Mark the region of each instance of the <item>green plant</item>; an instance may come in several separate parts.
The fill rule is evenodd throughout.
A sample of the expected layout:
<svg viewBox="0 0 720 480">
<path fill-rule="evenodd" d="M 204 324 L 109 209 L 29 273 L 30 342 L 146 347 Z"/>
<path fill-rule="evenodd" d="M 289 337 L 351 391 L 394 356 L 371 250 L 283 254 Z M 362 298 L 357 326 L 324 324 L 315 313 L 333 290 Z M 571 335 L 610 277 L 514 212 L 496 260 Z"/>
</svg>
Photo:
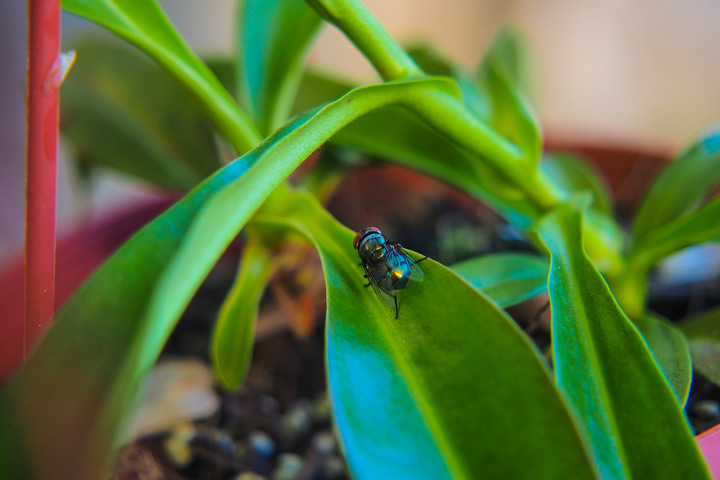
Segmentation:
<svg viewBox="0 0 720 480">
<path fill-rule="evenodd" d="M 648 269 L 673 251 L 719 238 L 718 199 L 702 201 L 720 175 L 720 133 L 716 129 L 691 146 L 656 179 L 626 235 L 612 217 L 609 197 L 594 174 L 573 158 L 543 161 L 539 126 L 523 96 L 516 40 L 509 33 L 498 38 L 476 72 L 467 72 L 423 48 L 411 55 L 395 43 L 357 0 L 307 0 L 247 0 L 239 11 L 236 75 L 240 107 L 219 79 L 228 75 L 227 65 L 217 65 L 217 74 L 191 52 L 154 1 L 65 0 L 63 8 L 102 25 L 139 47 L 182 87 L 195 106 L 164 102 L 152 86 L 167 80 L 154 74 L 133 85 L 133 69 L 145 69 L 116 50 L 105 51 L 125 75 L 112 74 L 65 93 L 79 120 L 65 129 L 87 159 L 101 160 L 167 187 L 191 190 L 172 207 L 136 234 L 83 286 L 0 397 L 0 470 L 15 478 L 53 478 L 61 471 L 73 478 L 99 478 L 107 468 L 126 417 L 136 401 L 142 381 L 188 302 L 223 251 L 241 231 L 247 232 L 237 280 L 220 313 L 213 342 L 214 366 L 223 385 L 233 389 L 241 383 L 250 358 L 257 304 L 276 261 L 273 252 L 283 242 L 309 242 L 321 255 L 327 289 L 327 367 L 334 417 L 349 465 L 357 478 L 710 478 L 682 412 L 690 390 L 691 362 L 687 339 L 674 327 L 645 308 Z M 326 141 L 347 145 L 430 174 L 490 205 L 523 230 L 550 258 L 546 287 L 551 301 L 554 378 L 537 349 L 501 308 L 535 294 L 547 264 L 537 257 L 520 254 L 474 261 L 450 269 L 429 259 L 422 263 L 427 279 L 403 293 L 399 319 L 364 286 L 351 232 L 326 213 L 319 198 L 344 169 L 323 163 L 306 174 L 301 186 L 290 186 L 285 179 Z M 304 72 L 302 59 L 322 18 L 341 29 L 376 68 L 383 82 L 354 88 Z M 198 120 L 191 133 L 181 130 L 197 117 L 196 107 L 241 157 L 220 168 L 210 128 Z M 499 268 L 513 264 L 506 287 L 491 281 Z M 698 320 L 689 338 L 708 340 L 708 327 Z M 80 48 L 76 74 L 81 82 L 83 52 Z M 137 114 L 147 104 L 153 116 Z M 288 121 L 294 105 L 303 111 Z"/>
</svg>

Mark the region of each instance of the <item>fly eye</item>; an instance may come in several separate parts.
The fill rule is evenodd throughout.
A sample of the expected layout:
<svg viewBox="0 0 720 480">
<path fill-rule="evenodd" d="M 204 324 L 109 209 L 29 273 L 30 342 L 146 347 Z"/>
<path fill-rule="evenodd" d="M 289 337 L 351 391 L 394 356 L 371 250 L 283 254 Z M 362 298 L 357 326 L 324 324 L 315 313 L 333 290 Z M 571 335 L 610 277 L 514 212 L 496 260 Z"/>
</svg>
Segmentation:
<svg viewBox="0 0 720 480">
<path fill-rule="evenodd" d="M 362 237 L 363 231 L 359 232 L 355 236 L 353 244 L 355 249 L 359 248 L 358 247 L 359 241 L 360 241 Z"/>
<path fill-rule="evenodd" d="M 378 228 L 374 227 L 369 227 L 364 229 L 363 229 L 356 234 L 353 244 L 355 249 L 357 249 L 360 241 L 369 233 L 372 232 L 376 232 L 382 236 L 382 232 Z"/>
</svg>

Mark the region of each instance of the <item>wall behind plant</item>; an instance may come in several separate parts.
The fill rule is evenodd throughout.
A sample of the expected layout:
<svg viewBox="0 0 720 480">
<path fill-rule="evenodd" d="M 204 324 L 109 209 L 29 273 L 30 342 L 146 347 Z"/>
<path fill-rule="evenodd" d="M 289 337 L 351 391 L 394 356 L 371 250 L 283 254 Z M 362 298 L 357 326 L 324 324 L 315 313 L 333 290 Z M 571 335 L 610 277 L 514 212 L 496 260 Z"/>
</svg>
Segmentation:
<svg viewBox="0 0 720 480">
<path fill-rule="evenodd" d="M 405 40 L 425 38 L 467 66 L 473 65 L 500 25 L 513 24 L 526 34 L 534 50 L 537 89 L 532 93 L 549 133 L 573 131 L 587 136 L 589 132 L 625 139 L 664 139 L 663 147 L 677 148 L 705 127 L 720 120 L 720 30 L 720 2 L 712 0 L 611 0 L 603 2 L 584 0 L 444 0 L 364 0 L 395 37 Z M 0 90 L 3 108 L 0 124 L 0 239 L 0 262 L 22 244 L 24 149 L 25 15 L 25 1 L 0 2 L 1 49 Z M 229 52 L 232 44 L 232 16 L 234 1 L 162 0 L 163 5 L 191 44 L 202 53 Z M 368 81 L 376 78 L 368 64 L 336 30 L 328 28 L 311 56 L 315 65 Z M 64 32 L 70 37 L 87 28 L 87 23 L 64 16 Z M 61 186 L 61 196 L 74 188 Z"/>
</svg>

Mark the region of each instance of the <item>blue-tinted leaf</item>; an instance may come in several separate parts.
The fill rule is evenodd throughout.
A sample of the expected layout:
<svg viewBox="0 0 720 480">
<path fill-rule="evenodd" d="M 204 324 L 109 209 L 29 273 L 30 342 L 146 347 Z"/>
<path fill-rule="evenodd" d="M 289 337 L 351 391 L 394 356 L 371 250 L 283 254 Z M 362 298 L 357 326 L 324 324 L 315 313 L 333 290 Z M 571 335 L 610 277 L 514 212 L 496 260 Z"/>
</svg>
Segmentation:
<svg viewBox="0 0 720 480">
<path fill-rule="evenodd" d="M 581 440 L 534 346 L 501 310 L 449 270 L 429 259 L 421 263 L 426 277 L 398 293 L 399 319 L 394 319 L 394 309 L 385 305 L 365 283 L 353 241 L 354 233 L 337 223 L 308 195 L 297 193 L 278 206 L 265 207 L 254 219 L 257 228 L 287 227 L 298 231 L 315 244 L 322 257 L 328 294 L 327 335 L 327 369 L 334 417 L 353 476 L 357 480 L 403 478 L 421 479 L 474 478 L 595 478 Z"/>
<path fill-rule="evenodd" d="M 549 284 L 549 291 L 552 308 L 552 328 L 554 361 L 557 383 L 570 401 L 591 442 L 593 454 L 602 478 L 670 479 L 685 478 L 710 478 L 686 421 L 681 407 L 641 335 L 620 308 L 601 275 L 587 257 L 582 248 L 581 214 L 578 207 L 562 205 L 539 224 L 541 238 L 552 255 Z"/>
<path fill-rule="evenodd" d="M 548 262 L 545 258 L 535 255 L 523 253 L 501 253 L 488 255 L 464 261 L 452 266 L 452 270 L 503 308 L 517 304 L 547 291 Z"/>
</svg>

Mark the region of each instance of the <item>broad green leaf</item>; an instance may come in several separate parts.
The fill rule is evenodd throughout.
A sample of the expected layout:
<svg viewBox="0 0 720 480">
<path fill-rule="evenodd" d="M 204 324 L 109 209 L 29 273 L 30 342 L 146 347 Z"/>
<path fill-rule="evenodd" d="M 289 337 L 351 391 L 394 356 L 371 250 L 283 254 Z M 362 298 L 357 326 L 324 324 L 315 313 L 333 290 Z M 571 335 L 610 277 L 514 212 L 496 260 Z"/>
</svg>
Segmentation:
<svg viewBox="0 0 720 480">
<path fill-rule="evenodd" d="M 680 323 L 679 327 L 686 336 L 692 356 L 693 362 L 693 366 L 701 373 L 717 385 L 720 385 L 720 343 L 720 307 L 701 313 L 686 320 Z"/>
<path fill-rule="evenodd" d="M 631 254 L 635 261 L 644 268 L 652 266 L 663 258 L 684 248 L 706 242 L 714 241 L 720 234 L 720 197 L 717 197 L 698 210 L 670 221 L 659 227 L 637 244 Z"/>
<path fill-rule="evenodd" d="M 641 333 L 677 398 L 680 405 L 684 407 L 689 396 L 692 377 L 692 362 L 688 342 L 680 330 L 665 319 L 649 312 L 645 316 L 632 320 Z"/>
<path fill-rule="evenodd" d="M 304 55 L 320 24 L 320 17 L 302 0 L 244 0 L 238 5 L 237 38 L 239 91 L 243 96 L 244 104 L 261 132 L 268 133 L 287 120 L 304 68 Z"/>
<path fill-rule="evenodd" d="M 155 0 L 136 1 L 132 0 L 62 0 L 62 9 L 95 22 L 135 45 L 152 58 L 187 90 L 227 139 L 240 154 L 248 150 L 261 142 L 258 133 L 245 115 L 210 70 L 192 51 L 176 30 Z"/>
<path fill-rule="evenodd" d="M 518 51 L 516 36 L 502 33 L 496 37 L 481 64 L 478 70 L 476 84 L 481 97 L 485 98 L 487 103 L 490 107 L 490 116 L 487 120 L 493 128 L 510 141 L 520 146 L 524 153 L 529 166 L 536 167 L 539 162 L 541 151 L 540 127 L 539 121 L 531 110 L 528 102 L 525 98 L 520 86 L 517 82 L 520 66 L 516 64 L 518 57 L 510 53 Z"/>
<path fill-rule="evenodd" d="M 211 337 L 211 356 L 215 373 L 222 386 L 229 390 L 237 389 L 242 383 L 248 371 L 252 355 L 259 304 L 271 272 L 271 261 L 257 237 L 251 234 L 244 248 L 237 276 L 233 285 L 222 305 Z"/>
<path fill-rule="evenodd" d="M 552 309 L 552 327 L 554 362 L 557 383 L 572 405 L 591 442 L 593 455 L 603 479 L 625 478 L 646 479 L 710 478 L 678 401 L 639 332 L 618 305 L 602 276 L 586 256 L 582 248 L 581 213 L 576 205 L 563 204 L 546 217 L 538 226 L 541 238 L 551 254 L 549 292 Z"/>
<path fill-rule="evenodd" d="M 469 155 L 408 111 L 400 108 L 387 108 L 372 113 L 356 120 L 343 129 L 332 139 L 333 143 L 350 146 L 366 153 L 424 172 L 455 186 L 490 205 L 519 226 L 525 227 L 530 224 L 530 219 L 538 217 L 541 213 L 529 203 L 521 191 L 499 178 L 496 173 L 482 163 L 471 160 Z M 309 74 L 303 79 L 295 109 L 302 110 L 314 104 L 326 102 L 335 96 L 339 96 L 351 88 L 349 84 L 318 74 Z"/>
<path fill-rule="evenodd" d="M 604 213 L 612 213 L 612 201 L 609 192 L 605 183 L 598 173 L 585 162 L 573 156 L 566 154 L 551 154 L 544 158 L 541 167 L 554 182 L 565 190 L 568 197 L 571 193 L 585 190 L 591 192 L 593 196 L 592 207 Z"/>
<path fill-rule="evenodd" d="M 498 253 L 467 260 L 452 266 L 452 270 L 503 308 L 517 304 L 547 291 L 548 263 L 546 259 L 536 255 L 524 253 Z"/>
<path fill-rule="evenodd" d="M 640 242 L 661 226 L 695 209 L 713 186 L 720 180 L 720 126 L 716 126 L 684 151 L 659 174 L 646 194 L 638 210 L 633 227 L 633 235 L 636 242 Z"/>
<path fill-rule="evenodd" d="M 505 313 L 451 271 L 429 259 L 420 264 L 425 272 L 424 282 L 412 282 L 405 291 L 398 292 L 399 318 L 395 320 L 393 308 L 383 303 L 365 283 L 353 242 L 354 233 L 337 223 L 307 194 L 297 193 L 277 207 L 263 208 L 253 221 L 257 228 L 290 228 L 299 231 L 319 249 L 325 271 L 328 301 L 326 329 L 328 379 L 335 421 L 353 477 L 359 480 L 394 478 L 431 479 L 522 478 L 596 478 L 577 430 L 536 349 Z"/>
<path fill-rule="evenodd" d="M 219 167 L 220 163 L 211 127 L 182 89 L 150 62 L 132 50 L 110 43 L 93 42 L 75 46 L 79 59 L 62 88 L 62 132 L 77 148 L 80 159 L 93 165 L 105 165 L 141 178 L 156 185 L 183 191 L 190 189 Z"/>
<path fill-rule="evenodd" d="M 428 88 L 447 89 L 445 82 L 434 79 L 361 87 L 321 110 L 295 119 L 245 156 L 225 167 L 136 234 L 89 280 L 68 304 L 33 354 L 0 395 L 0 424 L 8 426 L 0 438 L 0 471 L 19 471 L 19 478 L 56 478 L 57 472 L 73 472 L 73 479 L 100 479 L 109 465 L 114 447 L 142 380 L 151 367 L 184 308 L 217 259 L 251 216 L 291 172 L 310 154 L 346 123 L 370 110 L 395 102 L 413 102 Z"/>
</svg>

